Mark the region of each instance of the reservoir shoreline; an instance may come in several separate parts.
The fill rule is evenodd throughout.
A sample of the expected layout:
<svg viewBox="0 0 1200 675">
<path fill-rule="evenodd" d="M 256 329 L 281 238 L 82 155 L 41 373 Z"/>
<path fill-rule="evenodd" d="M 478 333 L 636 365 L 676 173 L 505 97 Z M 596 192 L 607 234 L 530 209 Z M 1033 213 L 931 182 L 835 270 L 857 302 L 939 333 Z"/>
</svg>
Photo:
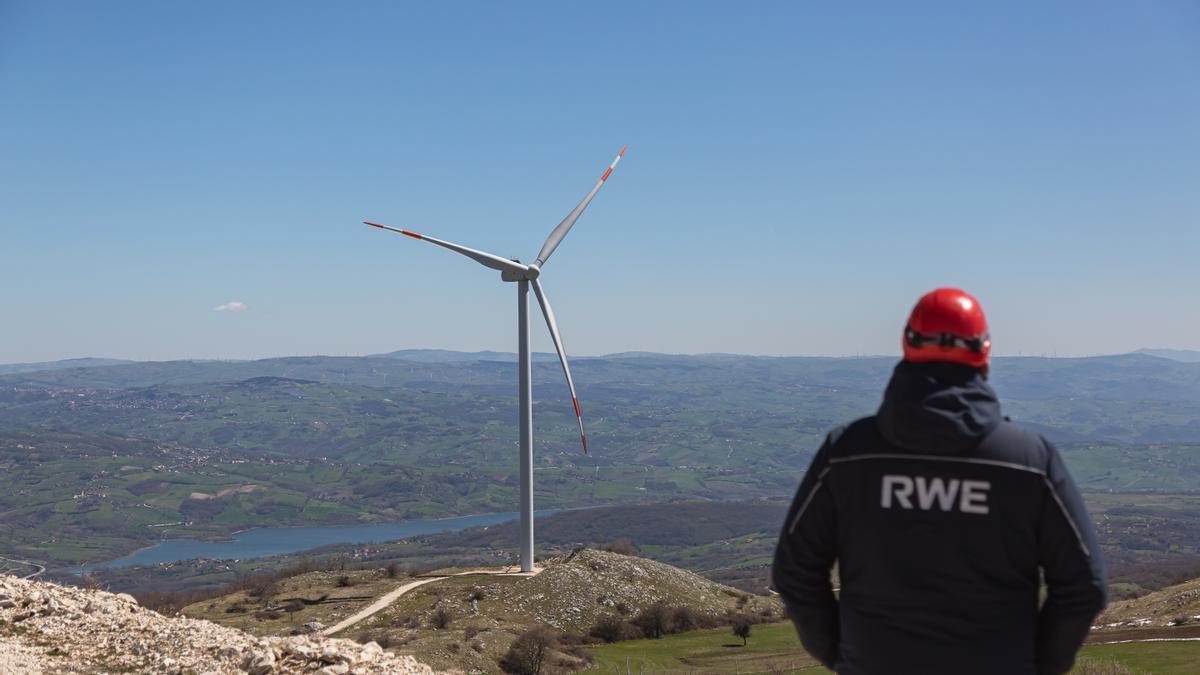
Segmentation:
<svg viewBox="0 0 1200 675">
<path fill-rule="evenodd" d="M 376 543 L 417 536 L 459 531 L 481 526 L 489 526 L 519 519 L 519 512 L 506 512 L 401 521 L 344 525 L 257 527 L 236 531 L 225 537 L 167 539 L 112 560 L 89 565 L 84 569 L 111 569 L 135 566 L 147 566 L 199 559 L 224 560 L 247 560 L 277 555 L 287 555 L 331 545 Z M 558 510 L 536 511 L 537 518 L 549 515 Z"/>
</svg>

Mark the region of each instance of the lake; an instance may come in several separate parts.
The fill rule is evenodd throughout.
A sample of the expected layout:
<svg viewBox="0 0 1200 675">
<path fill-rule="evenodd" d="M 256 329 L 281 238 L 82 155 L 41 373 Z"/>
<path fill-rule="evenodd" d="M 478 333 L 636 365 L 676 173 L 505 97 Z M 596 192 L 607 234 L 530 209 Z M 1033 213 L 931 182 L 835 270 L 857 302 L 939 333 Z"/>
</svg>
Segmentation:
<svg viewBox="0 0 1200 675">
<path fill-rule="evenodd" d="M 233 559 L 243 560 L 276 555 L 287 554 L 333 544 L 358 544 L 389 541 L 427 534 L 458 531 L 474 527 L 491 525 L 518 519 L 519 513 L 502 513 L 467 516 L 454 518 L 339 526 L 260 528 L 235 533 L 230 540 L 208 541 L 181 539 L 169 540 L 140 550 L 128 556 L 94 566 L 101 568 L 115 568 L 139 565 L 148 565 L 200 558 L 228 560 Z M 534 512 L 537 517 L 553 514 L 554 510 Z M 516 552 L 519 543 L 514 540 L 512 547 Z"/>
</svg>

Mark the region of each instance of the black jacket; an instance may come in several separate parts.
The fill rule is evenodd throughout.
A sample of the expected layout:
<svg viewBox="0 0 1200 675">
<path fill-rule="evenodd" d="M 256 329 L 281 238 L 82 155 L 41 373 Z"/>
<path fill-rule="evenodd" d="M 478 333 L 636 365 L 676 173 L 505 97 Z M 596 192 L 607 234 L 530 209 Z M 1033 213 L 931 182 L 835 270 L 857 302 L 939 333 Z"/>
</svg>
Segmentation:
<svg viewBox="0 0 1200 675">
<path fill-rule="evenodd" d="M 1105 604 L 1106 575 L 1094 532 L 1080 495 L 1051 443 L 1004 420 L 995 393 L 976 370 L 951 364 L 899 364 L 877 414 L 831 432 L 804 477 L 785 522 L 774 560 L 773 583 L 785 602 L 806 650 L 839 673 L 1063 673 L 1069 670 L 1092 621 Z M 835 597 L 829 571 L 837 563 L 841 592 Z M 1039 570 L 1048 589 L 1045 601 L 1039 609 Z"/>
</svg>

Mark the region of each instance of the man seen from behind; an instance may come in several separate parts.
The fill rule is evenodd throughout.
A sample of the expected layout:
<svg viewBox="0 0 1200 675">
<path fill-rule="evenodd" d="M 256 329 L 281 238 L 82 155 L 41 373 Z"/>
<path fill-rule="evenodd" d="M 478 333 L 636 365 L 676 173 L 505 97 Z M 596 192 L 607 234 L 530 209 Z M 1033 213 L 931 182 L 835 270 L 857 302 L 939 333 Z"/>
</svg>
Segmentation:
<svg viewBox="0 0 1200 675">
<path fill-rule="evenodd" d="M 1041 436 L 1022 429 L 1002 416 L 997 396 L 987 381 L 991 343 L 983 310 L 971 294 L 945 287 L 921 297 L 903 334 L 904 359 L 895 369 L 877 414 L 831 431 L 810 465 L 785 521 L 773 567 L 773 583 L 786 605 L 806 649 L 828 667 L 844 674 L 940 673 L 1055 674 L 1067 672 L 1106 596 L 1105 570 L 1092 525 L 1081 497 L 1055 448 Z M 831 584 L 831 571 L 836 563 L 841 586 L 837 596 Z M 1039 582 L 1044 581 L 1047 595 L 1039 607 Z"/>
</svg>

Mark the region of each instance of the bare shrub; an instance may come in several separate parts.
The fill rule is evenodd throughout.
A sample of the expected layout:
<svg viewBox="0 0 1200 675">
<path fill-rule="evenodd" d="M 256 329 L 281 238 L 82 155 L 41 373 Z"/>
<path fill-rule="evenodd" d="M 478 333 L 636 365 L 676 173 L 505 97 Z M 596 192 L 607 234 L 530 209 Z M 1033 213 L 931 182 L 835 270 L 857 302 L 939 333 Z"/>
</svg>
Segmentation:
<svg viewBox="0 0 1200 675">
<path fill-rule="evenodd" d="M 540 675 L 547 663 L 550 655 L 557 643 L 557 636 L 550 630 L 541 626 L 537 626 L 520 635 L 513 643 L 499 662 L 500 667 L 506 672 L 516 675 Z"/>
<path fill-rule="evenodd" d="M 668 633 L 670 625 L 671 611 L 667 606 L 660 602 L 643 609 L 631 622 L 641 629 L 645 637 L 655 639 L 659 638 Z"/>
<path fill-rule="evenodd" d="M 395 579 L 401 576 L 402 572 L 402 568 L 398 562 L 392 560 L 385 569 L 385 576 L 390 579 Z"/>
<path fill-rule="evenodd" d="M 438 607 L 433 613 L 431 620 L 431 625 L 437 629 L 445 629 L 450 625 L 453 619 L 452 613 L 445 607 Z"/>
<path fill-rule="evenodd" d="M 606 643 L 611 643 L 627 639 L 630 633 L 629 628 L 635 628 L 618 616 L 609 614 L 600 617 L 589 630 L 589 635 Z M 636 632 L 641 633 L 640 629 Z"/>
<path fill-rule="evenodd" d="M 681 632 L 693 630 L 699 627 L 699 621 L 697 615 L 690 607 L 684 606 L 679 606 L 672 609 L 670 618 L 671 622 L 671 632 Z"/>
</svg>

